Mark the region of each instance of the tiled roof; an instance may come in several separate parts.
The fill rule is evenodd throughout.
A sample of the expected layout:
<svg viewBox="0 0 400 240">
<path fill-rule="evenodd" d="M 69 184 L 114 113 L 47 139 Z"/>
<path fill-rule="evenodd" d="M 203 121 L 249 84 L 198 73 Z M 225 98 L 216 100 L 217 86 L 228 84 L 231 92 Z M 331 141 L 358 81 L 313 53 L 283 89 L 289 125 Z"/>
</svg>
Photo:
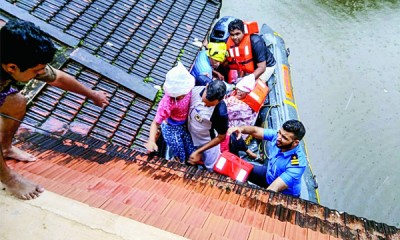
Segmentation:
<svg viewBox="0 0 400 240">
<path fill-rule="evenodd" d="M 0 0 L 0 7 L 4 19 L 9 15 L 34 22 L 53 37 L 58 45 L 65 53 L 68 59 L 56 63 L 66 72 L 74 76 L 85 85 L 107 92 L 111 97 L 111 104 L 103 110 L 79 95 L 65 92 L 50 86 L 44 87 L 31 104 L 24 122 L 39 127 L 54 119 L 64 124 L 72 131 L 77 130 L 83 135 L 87 135 L 127 147 L 142 148 L 149 135 L 149 127 L 155 115 L 156 106 L 153 106 L 157 91 L 153 86 L 163 84 L 166 72 L 173 66 L 178 59 L 189 68 L 196 56 L 198 48 L 191 43 L 194 39 L 204 39 L 213 21 L 218 15 L 221 4 L 219 1 L 137 1 L 130 0 L 100 1 L 33 1 L 29 0 L 15 1 Z M 67 54 L 78 47 L 71 55 Z"/>
<path fill-rule="evenodd" d="M 196 38 L 200 40 L 204 39 L 213 21 L 217 17 L 221 5 L 220 1 L 196 0 L 192 1 L 180 0 L 175 1 L 169 0 L 158 1 L 154 0 L 120 0 L 98 1 L 64 0 L 7 0 L 19 8 L 67 34 L 79 41 L 79 46 L 91 53 L 98 56 L 130 73 L 142 78 L 151 77 L 154 84 L 161 85 L 164 81 L 165 74 L 174 64 L 178 56 L 185 66 L 189 67 L 197 54 L 198 48 L 190 43 Z"/>
<path fill-rule="evenodd" d="M 390 226 L 336 211 L 305 200 L 267 191 L 247 184 L 240 184 L 226 177 L 177 163 L 150 157 L 135 150 L 112 146 L 97 141 L 76 142 L 63 139 L 55 139 L 48 136 L 34 135 L 17 145 L 40 158 L 37 162 L 27 163 L 8 161 L 9 165 L 28 178 L 41 184 L 49 190 L 96 207 L 124 216 L 191 239 L 344 239 L 397 239 L 400 235 L 400 230 Z"/>
<path fill-rule="evenodd" d="M 32 163 L 8 161 L 9 165 L 28 178 L 42 184 L 49 190 L 86 203 L 157 227 L 193 239 L 334 239 L 339 238 L 360 239 L 399 238 L 399 229 L 329 209 L 304 200 L 270 192 L 244 184 L 238 184 L 225 177 L 142 154 L 143 145 L 148 137 L 150 124 L 155 114 L 154 100 L 156 93 L 152 86 L 162 84 L 166 73 L 179 58 L 187 68 L 194 61 L 198 48 L 190 43 L 195 38 L 204 39 L 221 6 L 221 1 L 200 0 L 190 1 L 179 0 L 141 1 L 130 0 L 88 1 L 66 0 L 0 0 L 0 17 L 5 20 L 16 17 L 34 22 L 51 35 L 62 51 L 55 64 L 87 86 L 105 91 L 111 96 L 110 105 L 103 110 L 81 96 L 49 86 L 39 86 L 18 134 L 19 146 L 38 157 L 39 161 Z M 34 133 L 25 129 L 32 125 L 45 129 Z M 49 136 L 48 131 L 64 136 L 56 138 Z"/>
</svg>

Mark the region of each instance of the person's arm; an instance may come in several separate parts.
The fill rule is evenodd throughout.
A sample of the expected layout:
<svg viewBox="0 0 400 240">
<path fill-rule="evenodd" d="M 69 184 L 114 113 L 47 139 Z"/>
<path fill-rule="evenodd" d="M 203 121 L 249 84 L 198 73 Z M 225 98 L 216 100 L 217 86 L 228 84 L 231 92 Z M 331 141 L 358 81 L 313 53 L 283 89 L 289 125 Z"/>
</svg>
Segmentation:
<svg viewBox="0 0 400 240">
<path fill-rule="evenodd" d="M 251 135 L 257 139 L 263 139 L 264 137 L 264 129 L 260 127 L 252 126 L 241 126 L 239 127 L 232 127 L 228 129 L 228 134 L 232 134 L 230 133 L 235 132 L 237 133 L 237 139 L 239 139 L 240 138 L 242 133 Z"/>
<path fill-rule="evenodd" d="M 198 149 L 191 154 L 189 158 L 188 162 L 192 164 L 196 164 L 196 163 L 200 162 L 201 158 L 203 152 L 219 144 L 225 139 L 226 135 L 226 134 L 221 135 L 219 134 L 213 139 L 209 142 Z"/>
<path fill-rule="evenodd" d="M 156 143 L 156 138 L 157 132 L 160 126 L 154 119 L 151 125 L 149 137 L 148 141 L 144 144 L 148 152 L 158 151 L 158 147 Z"/>
<path fill-rule="evenodd" d="M 270 190 L 276 192 L 280 192 L 288 188 L 288 185 L 279 177 L 277 178 L 268 186 L 267 190 Z"/>
<path fill-rule="evenodd" d="M 213 75 L 215 75 L 216 76 L 218 80 L 222 80 L 223 82 L 224 78 L 224 75 L 223 75 L 219 72 L 218 71 L 213 69 L 212 71 Z"/>
<path fill-rule="evenodd" d="M 266 61 L 261 62 L 257 63 L 256 70 L 255 68 L 253 75 L 254 73 L 255 79 L 257 79 L 265 72 L 266 68 Z"/>
<path fill-rule="evenodd" d="M 247 148 L 246 153 L 250 158 L 255 159 L 257 158 L 257 154 L 256 154 L 249 149 L 248 150 Z"/>
<path fill-rule="evenodd" d="M 150 131 L 148 140 L 146 144 L 145 145 L 146 148 L 149 152 L 158 151 L 158 147 L 156 143 L 157 139 L 157 133 L 159 128 L 163 121 L 167 120 L 171 115 L 170 100 L 169 96 L 165 94 L 162 98 L 158 104 L 158 106 L 156 114 L 154 118 L 150 127 Z"/>
<path fill-rule="evenodd" d="M 109 103 L 108 97 L 106 92 L 100 91 L 96 91 L 88 88 L 79 82 L 72 76 L 57 69 L 55 69 L 56 73 L 56 77 L 55 81 L 47 83 L 51 85 L 62 89 L 66 91 L 69 91 L 77 93 L 83 95 L 88 98 L 92 100 L 97 106 L 104 107 L 108 105 Z"/>
<path fill-rule="evenodd" d="M 252 35 L 251 36 L 251 42 L 253 58 L 255 65 L 255 69 L 253 73 L 255 77 L 255 79 L 257 79 L 265 72 L 267 64 L 266 61 L 267 61 L 266 56 L 266 51 L 268 51 L 268 50 L 263 39 L 259 35 L 255 34 L 254 34 Z"/>
</svg>

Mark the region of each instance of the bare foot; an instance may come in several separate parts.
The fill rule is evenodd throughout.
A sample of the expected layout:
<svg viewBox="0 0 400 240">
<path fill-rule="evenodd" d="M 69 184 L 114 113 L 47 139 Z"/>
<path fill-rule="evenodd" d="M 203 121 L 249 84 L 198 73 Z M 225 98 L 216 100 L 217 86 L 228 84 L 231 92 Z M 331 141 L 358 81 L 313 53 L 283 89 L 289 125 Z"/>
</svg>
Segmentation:
<svg viewBox="0 0 400 240">
<path fill-rule="evenodd" d="M 26 200 L 30 200 L 38 197 L 44 190 L 42 186 L 35 184 L 26 179 L 20 175 L 13 171 L 11 171 L 10 176 L 6 181 L 2 181 L 6 188 L 11 194 L 20 199 Z"/>
<path fill-rule="evenodd" d="M 20 161 L 31 162 L 36 161 L 36 157 L 22 150 L 21 150 L 14 146 L 13 147 L 12 145 L 11 150 L 7 150 L 3 149 L 4 158 L 9 159 L 14 159 Z"/>
</svg>

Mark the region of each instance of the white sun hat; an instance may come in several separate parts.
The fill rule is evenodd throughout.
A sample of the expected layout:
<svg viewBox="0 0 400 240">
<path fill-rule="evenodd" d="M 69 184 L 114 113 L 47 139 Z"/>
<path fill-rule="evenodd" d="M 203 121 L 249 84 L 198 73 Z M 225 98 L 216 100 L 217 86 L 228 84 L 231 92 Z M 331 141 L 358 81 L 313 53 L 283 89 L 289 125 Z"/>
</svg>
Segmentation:
<svg viewBox="0 0 400 240">
<path fill-rule="evenodd" d="M 165 94 L 171 97 L 176 97 L 188 94 L 191 91 L 195 84 L 195 79 L 188 71 L 183 65 L 181 62 L 178 62 L 177 66 L 173 67 L 166 75 L 166 79 L 163 88 L 165 92 Z"/>
</svg>

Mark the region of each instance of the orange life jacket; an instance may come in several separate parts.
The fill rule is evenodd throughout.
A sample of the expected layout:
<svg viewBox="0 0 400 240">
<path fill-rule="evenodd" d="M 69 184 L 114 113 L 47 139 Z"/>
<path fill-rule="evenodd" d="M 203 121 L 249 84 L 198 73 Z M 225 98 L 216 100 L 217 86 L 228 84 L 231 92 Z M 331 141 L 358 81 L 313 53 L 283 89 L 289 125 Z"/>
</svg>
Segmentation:
<svg viewBox="0 0 400 240">
<path fill-rule="evenodd" d="M 239 45 L 240 46 L 235 46 L 235 44 L 231 38 L 229 37 L 227 41 L 227 47 L 228 55 L 227 59 L 230 69 L 233 69 L 245 72 L 250 74 L 254 72 L 254 63 L 252 53 L 251 43 L 250 38 L 251 34 L 258 32 L 258 26 L 256 22 L 245 22 L 245 29 L 244 36 L 242 40 Z"/>
<path fill-rule="evenodd" d="M 246 96 L 242 101 L 248 105 L 249 105 L 252 110 L 256 112 L 257 112 L 261 109 L 268 94 L 269 90 L 268 86 L 263 82 L 261 80 L 257 80 L 254 89 L 248 94 Z"/>
</svg>

